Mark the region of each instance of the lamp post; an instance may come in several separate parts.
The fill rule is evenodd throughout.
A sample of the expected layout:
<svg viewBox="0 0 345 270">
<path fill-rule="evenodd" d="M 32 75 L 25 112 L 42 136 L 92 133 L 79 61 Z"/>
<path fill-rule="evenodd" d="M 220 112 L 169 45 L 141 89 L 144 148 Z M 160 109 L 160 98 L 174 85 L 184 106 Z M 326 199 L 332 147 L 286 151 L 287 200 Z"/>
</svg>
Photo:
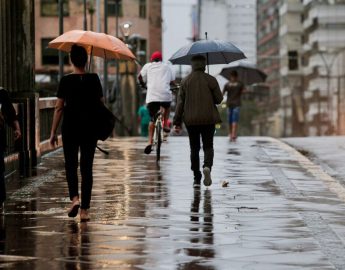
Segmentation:
<svg viewBox="0 0 345 270">
<path fill-rule="evenodd" d="M 322 60 L 325 68 L 326 69 L 327 89 L 327 106 L 329 121 L 329 128 L 332 134 L 336 131 L 333 128 L 334 121 L 333 120 L 333 96 L 331 92 L 331 84 L 332 72 L 332 68 L 339 54 L 345 50 L 345 47 L 344 47 L 334 50 L 327 50 L 326 48 L 322 48 L 319 50 L 317 52 Z M 331 59 L 328 62 L 327 59 Z M 339 113 L 336 115 L 339 116 Z M 340 91 L 340 89 L 337 90 Z M 339 108 L 336 109 L 339 110 Z"/>
</svg>

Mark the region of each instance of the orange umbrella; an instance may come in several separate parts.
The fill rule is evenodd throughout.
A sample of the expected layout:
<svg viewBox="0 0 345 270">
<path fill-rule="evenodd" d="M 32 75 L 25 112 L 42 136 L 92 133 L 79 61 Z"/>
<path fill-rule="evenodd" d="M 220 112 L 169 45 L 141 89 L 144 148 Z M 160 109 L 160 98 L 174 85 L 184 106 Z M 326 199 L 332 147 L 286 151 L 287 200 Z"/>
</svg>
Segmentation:
<svg viewBox="0 0 345 270">
<path fill-rule="evenodd" d="M 135 60 L 136 58 L 127 46 L 119 39 L 113 36 L 103 33 L 99 33 L 91 31 L 73 30 L 65 33 L 50 42 L 49 43 L 48 48 L 53 48 L 67 52 L 70 51 L 73 44 L 76 44 L 84 47 L 89 55 L 101 57 L 105 59 Z"/>
</svg>

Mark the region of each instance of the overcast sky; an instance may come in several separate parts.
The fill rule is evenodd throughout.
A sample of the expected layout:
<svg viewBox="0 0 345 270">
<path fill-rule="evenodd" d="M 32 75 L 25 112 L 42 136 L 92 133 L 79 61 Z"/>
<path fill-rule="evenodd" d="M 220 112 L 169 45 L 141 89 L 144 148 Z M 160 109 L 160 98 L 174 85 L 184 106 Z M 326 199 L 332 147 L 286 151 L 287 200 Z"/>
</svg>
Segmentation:
<svg viewBox="0 0 345 270">
<path fill-rule="evenodd" d="M 167 61 L 178 49 L 187 44 L 191 42 L 192 30 L 192 21 L 191 17 L 192 5 L 196 3 L 196 0 L 163 0 L 163 11 L 162 9 L 163 17 L 163 55 L 164 61 Z"/>
</svg>

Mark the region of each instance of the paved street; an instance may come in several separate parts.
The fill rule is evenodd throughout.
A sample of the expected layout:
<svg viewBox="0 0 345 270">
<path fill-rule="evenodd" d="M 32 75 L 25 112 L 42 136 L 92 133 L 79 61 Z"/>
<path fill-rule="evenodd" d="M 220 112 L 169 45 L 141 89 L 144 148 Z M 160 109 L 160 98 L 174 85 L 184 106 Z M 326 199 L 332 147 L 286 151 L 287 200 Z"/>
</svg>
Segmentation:
<svg viewBox="0 0 345 270">
<path fill-rule="evenodd" d="M 241 137 L 237 143 L 229 143 L 225 137 L 217 137 L 215 141 L 215 165 L 213 169 L 213 184 L 210 188 L 192 189 L 192 174 L 190 170 L 188 141 L 186 137 L 171 137 L 162 147 L 162 160 L 159 167 L 155 164 L 155 155 L 145 156 L 143 152 L 145 141 L 139 138 L 113 139 L 101 145 L 110 150 L 109 157 L 97 152 L 94 170 L 94 186 L 90 222 L 80 223 L 78 219 L 67 218 L 66 210 L 69 204 L 63 166 L 62 152 L 58 151 L 44 158 L 39 168 L 37 177 L 18 181 L 9 185 L 9 197 L 4 215 L 0 216 L 0 269 L 171 269 L 182 270 L 203 269 L 218 270 L 241 269 L 345 269 L 345 189 L 337 181 L 296 151 L 278 140 L 262 137 Z M 223 180 L 229 181 L 228 188 L 221 185 Z"/>
<path fill-rule="evenodd" d="M 311 159 L 315 163 L 321 166 L 325 172 L 335 178 L 345 187 L 345 136 L 321 136 L 319 137 L 306 137 L 288 138 L 284 139 L 284 141 L 301 151 Z"/>
</svg>

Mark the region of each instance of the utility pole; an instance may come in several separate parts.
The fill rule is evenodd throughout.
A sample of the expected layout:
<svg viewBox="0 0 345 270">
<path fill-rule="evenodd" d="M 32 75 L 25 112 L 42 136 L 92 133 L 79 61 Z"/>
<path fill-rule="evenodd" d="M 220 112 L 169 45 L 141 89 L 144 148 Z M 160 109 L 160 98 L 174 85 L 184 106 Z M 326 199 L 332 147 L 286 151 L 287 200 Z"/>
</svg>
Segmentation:
<svg viewBox="0 0 345 270">
<path fill-rule="evenodd" d="M 63 16 L 64 18 L 63 9 L 63 0 L 59 0 L 58 5 L 60 6 L 58 7 L 59 13 L 59 35 L 62 35 L 63 33 Z M 61 79 L 64 74 L 64 64 L 63 53 L 60 49 L 58 53 L 59 57 L 59 80 Z"/>
<path fill-rule="evenodd" d="M 198 33 L 197 40 L 200 40 L 201 36 L 201 19 L 202 5 L 202 1 L 200 0 L 198 0 L 198 14 L 197 12 L 198 16 L 197 14 L 198 18 L 197 16 Z"/>
<path fill-rule="evenodd" d="M 107 105 L 108 99 L 108 71 L 107 67 L 108 67 L 106 58 L 105 60 L 104 58 L 104 73 L 103 84 L 104 92 L 105 102 Z M 108 31 L 108 24 L 107 20 L 108 16 L 108 0 L 104 0 L 104 33 L 108 34 L 107 33 Z"/>
<path fill-rule="evenodd" d="M 116 91 L 115 96 L 117 100 L 120 96 L 120 90 L 119 73 L 119 60 L 116 60 Z M 119 1 L 121 0 L 116 0 L 116 22 L 115 31 L 115 35 L 118 39 L 119 33 Z"/>
<path fill-rule="evenodd" d="M 83 11 L 84 15 L 83 22 L 83 28 L 86 32 L 87 30 L 87 5 L 86 0 L 83 0 Z"/>
</svg>

